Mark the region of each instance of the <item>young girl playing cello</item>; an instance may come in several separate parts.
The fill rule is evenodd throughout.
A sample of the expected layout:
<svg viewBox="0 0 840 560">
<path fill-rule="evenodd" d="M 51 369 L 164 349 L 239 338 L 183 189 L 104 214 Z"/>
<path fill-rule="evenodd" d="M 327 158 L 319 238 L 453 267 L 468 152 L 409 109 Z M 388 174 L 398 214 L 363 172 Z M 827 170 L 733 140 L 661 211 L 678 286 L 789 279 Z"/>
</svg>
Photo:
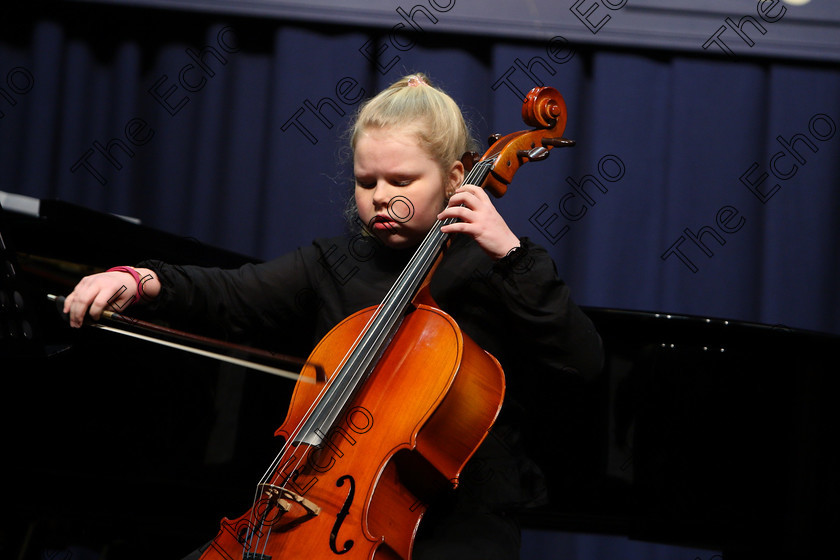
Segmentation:
<svg viewBox="0 0 840 560">
<path fill-rule="evenodd" d="M 272 261 L 229 270 L 182 266 L 151 261 L 83 278 L 63 304 L 72 326 L 79 327 L 88 314 L 96 320 L 107 306 L 141 302 L 158 314 L 210 323 L 232 336 L 269 333 L 272 340 L 286 342 L 280 351 L 303 356 L 337 324 L 355 311 L 379 304 L 429 230 L 440 220 L 458 218 L 440 230 L 453 236 L 429 286 L 434 299 L 479 346 L 497 358 L 504 368 L 508 389 L 504 407 L 495 426 L 469 462 L 482 468 L 464 471 L 458 489 L 432 505 L 424 517 L 414 544 L 413 559 L 518 559 L 520 529 L 513 515 L 517 509 L 544 499 L 536 470 L 517 450 L 518 434 L 510 422 L 517 391 L 539 371 L 587 379 L 600 371 L 602 356 L 601 340 L 590 321 L 571 300 L 568 287 L 558 278 L 554 263 L 544 249 L 512 232 L 481 187 L 464 184 L 465 169 L 460 157 L 472 147 L 469 132 L 460 110 L 451 98 L 418 73 L 398 81 L 361 106 L 351 136 L 355 181 L 355 215 L 363 230 L 341 238 L 323 239 Z M 343 261 L 354 265 L 342 274 L 328 264 Z M 124 285 L 128 288 L 114 299 Z"/>
</svg>

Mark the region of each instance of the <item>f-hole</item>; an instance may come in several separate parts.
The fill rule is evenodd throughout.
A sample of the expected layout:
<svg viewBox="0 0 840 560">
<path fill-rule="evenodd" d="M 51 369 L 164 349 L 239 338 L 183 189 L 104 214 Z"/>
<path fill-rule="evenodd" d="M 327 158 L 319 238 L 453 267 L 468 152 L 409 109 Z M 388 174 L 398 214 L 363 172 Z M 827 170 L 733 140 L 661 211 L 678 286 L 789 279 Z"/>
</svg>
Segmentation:
<svg viewBox="0 0 840 560">
<path fill-rule="evenodd" d="M 354 540 L 348 540 L 344 542 L 344 547 L 340 552 L 336 547 L 336 542 L 337 534 L 345 518 L 349 514 L 349 509 L 353 501 L 355 492 L 355 482 L 352 476 L 348 475 L 344 475 L 336 481 L 336 486 L 339 487 L 343 486 L 345 480 L 349 480 L 350 488 L 347 497 L 339 513 L 337 514 L 335 523 L 330 534 L 330 548 L 336 554 L 344 554 L 348 552 L 354 544 Z"/>
</svg>

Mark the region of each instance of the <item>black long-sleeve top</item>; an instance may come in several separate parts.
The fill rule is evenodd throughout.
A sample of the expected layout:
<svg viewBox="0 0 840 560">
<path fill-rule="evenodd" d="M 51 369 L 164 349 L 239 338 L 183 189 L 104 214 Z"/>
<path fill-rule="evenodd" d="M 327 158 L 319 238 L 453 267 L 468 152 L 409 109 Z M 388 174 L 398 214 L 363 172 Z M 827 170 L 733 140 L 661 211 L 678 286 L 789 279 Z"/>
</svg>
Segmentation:
<svg viewBox="0 0 840 560">
<path fill-rule="evenodd" d="M 521 249 L 494 263 L 473 240 L 465 236 L 455 236 L 432 280 L 430 293 L 443 310 L 450 314 L 468 336 L 499 360 L 505 372 L 507 388 L 504 409 L 494 429 L 495 436 L 488 438 L 474 457 L 483 457 L 482 482 L 487 482 L 487 468 L 493 469 L 492 484 L 484 484 L 477 494 L 494 508 L 518 507 L 544 499 L 538 472 L 519 452 L 522 429 L 529 433 L 550 427 L 529 425 L 530 396 L 538 395 L 542 407 L 545 400 L 545 379 L 587 380 L 601 370 L 603 355 L 601 340 L 589 319 L 571 299 L 569 287 L 559 278 L 553 261 L 544 249 L 523 237 Z M 358 310 L 380 303 L 414 251 L 390 249 L 369 237 L 360 235 L 316 240 L 310 245 L 265 263 L 247 265 L 235 270 L 173 265 L 151 260 L 141 264 L 158 272 L 162 291 L 152 307 L 174 321 L 195 322 L 215 327 L 229 337 L 241 338 L 276 351 L 304 357 L 335 324 Z M 467 475 L 462 484 L 469 488 Z"/>
</svg>

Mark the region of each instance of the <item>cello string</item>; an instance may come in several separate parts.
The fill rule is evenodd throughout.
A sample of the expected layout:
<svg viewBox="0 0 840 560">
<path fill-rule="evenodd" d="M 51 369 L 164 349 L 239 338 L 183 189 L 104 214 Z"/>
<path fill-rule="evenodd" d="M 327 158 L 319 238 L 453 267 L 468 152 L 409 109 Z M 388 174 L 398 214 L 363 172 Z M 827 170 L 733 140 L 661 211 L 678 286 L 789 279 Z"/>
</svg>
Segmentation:
<svg viewBox="0 0 840 560">
<path fill-rule="evenodd" d="M 283 472 L 288 470 L 291 465 L 283 465 L 282 463 L 289 450 L 295 443 L 305 424 L 305 420 L 296 426 L 262 478 L 260 483 L 270 484 L 273 472 L 279 477 L 285 477 L 282 482 L 275 485 L 282 489 L 286 488 L 294 473 L 301 465 L 310 450 L 304 451 L 299 457 L 295 458 L 297 462 L 288 474 L 284 476 Z M 334 375 L 325 386 L 320 390 L 318 395 L 309 406 L 304 418 L 311 416 L 311 411 L 322 403 L 324 395 L 331 385 L 339 380 L 339 375 Z M 262 528 L 264 521 L 255 519 L 260 499 L 260 485 L 258 484 L 255 494 L 254 505 L 250 519 L 252 527 Z M 336 369 L 340 372 L 363 336 L 360 334 Z M 251 533 L 249 540 L 249 549 L 253 549 L 252 542 L 257 534 L 257 547 L 262 539 L 259 530 Z M 269 527 L 263 547 L 267 546 L 269 536 L 271 532 L 271 527 Z M 375 314 L 368 322 L 368 327 L 381 310 L 377 308 Z M 308 444 L 303 441 L 301 447 Z"/>
<path fill-rule="evenodd" d="M 441 233 L 440 237 L 438 238 L 441 242 L 445 241 L 445 240 L 447 236 L 439 231 L 441 226 L 439 222 L 435 222 L 437 227 L 430 228 L 434 231 L 435 230 L 439 233 Z M 492 156 L 485 156 L 484 161 L 488 160 L 492 157 L 493 160 L 497 159 L 499 152 L 495 152 Z M 532 104 L 535 104 L 534 100 L 529 97 L 527 97 L 523 106 L 523 114 L 525 111 L 525 107 L 526 107 L 525 103 L 532 102 Z M 370 322 L 374 320 L 374 317 L 378 317 L 379 311 L 381 307 L 375 311 L 374 316 L 368 322 L 368 326 L 372 323 Z M 334 378 L 340 377 L 344 378 L 344 374 L 343 376 L 340 370 L 339 372 L 335 374 Z M 436 237 L 438 236 L 433 236 L 431 231 L 427 234 L 426 239 L 431 239 L 432 237 Z M 542 88 L 541 90 L 537 90 L 537 88 L 536 88 L 531 92 L 549 90 L 551 90 L 551 88 Z M 400 299 L 402 297 L 406 297 L 404 296 L 406 295 L 397 293 L 396 298 L 396 299 Z M 560 124 L 560 121 L 556 121 L 556 122 L 553 126 L 552 124 L 552 129 L 558 127 L 556 126 Z M 305 425 L 303 426 L 299 424 L 295 431 L 300 430 L 302 430 Z M 453 219 L 452 221 L 445 221 L 444 225 L 452 223 L 454 223 L 456 220 Z M 346 354 L 342 361 L 346 362 L 349 358 L 348 359 L 348 354 Z M 527 124 L 528 123 L 528 119 L 523 115 L 523 120 L 525 120 Z M 409 264 L 415 263 L 420 261 L 412 260 Z M 318 394 L 320 395 L 318 396 L 327 394 L 322 391 Z M 267 538 L 266 543 L 263 547 L 263 550 L 265 550 L 268 540 Z M 470 181 L 472 182 L 480 185 L 482 183 L 480 182 Z M 368 351 L 369 353 L 369 349 L 367 350 L 362 348 L 362 352 Z M 430 247 L 435 245 L 436 244 L 432 243 L 428 245 Z M 354 349 L 352 352 L 354 354 L 358 351 Z M 565 125 L 565 119 L 564 117 L 562 124 Z M 245 553 L 243 548 L 243 558 L 245 557 Z M 413 259 L 417 258 L 417 254 L 414 255 Z M 332 406 L 336 406 L 336 403 L 333 403 Z M 358 336 L 357 338 L 357 342 L 359 340 Z M 347 388 L 348 387 L 345 387 L 345 392 Z M 411 266 L 410 266 L 406 268 L 411 268 Z M 403 278 L 402 274 L 400 278 Z M 329 402 L 327 406 L 330 406 Z M 378 318 L 376 320 L 378 323 Z M 532 142 L 532 146 L 534 145 Z M 270 531 L 271 527 L 269 527 Z M 253 536 L 253 532 L 252 535 L 250 536 Z M 345 551 L 342 552 L 346 552 L 346 549 Z M 420 253 L 420 251 L 417 252 Z M 404 304 L 407 305 L 407 303 Z M 332 386 L 332 384 L 329 385 Z M 561 100 L 562 102 L 562 97 Z M 547 128 L 549 127 L 544 127 Z M 405 275 L 405 270 L 404 273 Z"/>
<path fill-rule="evenodd" d="M 349 360 L 372 361 L 376 353 L 380 352 L 386 338 L 399 319 L 409 300 L 414 294 L 416 287 L 422 279 L 419 275 L 429 268 L 447 236 L 440 231 L 441 226 L 458 221 L 454 218 L 437 223 L 430 229 L 420 247 L 377 309 L 377 313 L 370 320 L 363 331 L 366 340 L 361 341 L 357 340 L 358 346 L 354 346 L 354 350 L 361 348 L 361 355 L 350 356 Z M 368 367 L 353 366 L 351 370 L 357 373 L 352 374 L 338 398 L 338 402 L 332 403 L 333 410 L 345 404 Z M 491 163 L 485 160 L 473 167 L 462 184 L 473 182 L 481 183 Z M 380 327 L 378 331 L 370 326 L 387 309 L 384 326 L 376 325 Z"/>
<path fill-rule="evenodd" d="M 371 352 L 370 348 L 371 340 L 376 340 L 380 335 L 370 334 L 374 328 L 381 325 L 380 318 L 388 305 L 388 301 L 394 299 L 400 287 L 405 281 L 406 272 L 404 271 L 372 315 L 350 349 L 345 355 L 337 369 L 337 373 L 331 378 L 331 383 L 341 384 L 350 375 L 350 383 L 345 382 L 343 387 L 339 387 L 339 397 L 346 397 L 348 392 L 352 390 L 353 380 L 362 368 L 358 365 L 359 360 L 364 362 Z M 319 394 L 319 398 L 310 405 L 307 416 L 311 417 L 309 414 L 315 406 L 325 406 L 333 413 L 341 404 L 334 399 L 325 403 L 321 400 L 326 391 L 326 386 Z M 268 472 L 274 471 L 274 464 L 279 464 L 289 444 L 294 442 L 304 427 L 305 422 L 297 425 L 283 451 Z M 304 460 L 303 453 L 297 460 L 299 466 Z M 291 476 L 287 476 L 281 486 L 285 487 Z M 259 546 L 261 538 L 257 538 L 257 546 Z M 407 267 L 408 273 L 412 272 L 411 267 Z M 268 538 L 262 545 L 267 546 Z M 429 240 L 431 232 L 426 236 Z M 271 526 L 267 531 L 271 533 Z M 422 257 L 423 252 L 418 251 Z M 256 507 L 251 509 L 256 512 Z M 360 351 L 359 346 L 363 346 Z M 269 477 L 267 473 L 264 477 Z"/>
<path fill-rule="evenodd" d="M 350 355 L 345 357 L 345 361 L 341 368 L 350 368 L 349 378 L 342 386 L 338 386 L 340 392 L 332 402 L 325 403 L 331 412 L 346 403 L 361 377 L 368 368 L 359 366 L 358 361 L 364 362 L 371 359 L 380 348 L 390 330 L 387 326 L 376 331 L 371 326 L 387 308 L 389 298 L 396 301 L 390 304 L 402 310 L 415 290 L 409 288 L 418 281 L 410 282 L 405 278 L 417 277 L 419 271 L 426 270 L 439 249 L 438 243 L 447 237 L 440 230 L 440 226 L 455 222 L 457 219 L 449 219 L 431 228 L 417 253 L 371 318 L 363 331 L 367 340 L 358 339 L 352 350 L 357 352 L 356 356 Z M 490 163 L 485 161 L 473 168 L 464 183 L 473 182 L 477 179 L 484 180 L 481 176 L 489 168 Z M 355 358 L 356 364 L 349 363 Z M 336 377 L 342 373 L 340 369 Z M 395 315 L 389 312 L 388 316 Z"/>
<path fill-rule="evenodd" d="M 417 257 L 412 259 L 405 271 L 391 289 L 386 297 L 369 320 L 363 331 L 370 341 L 370 327 L 379 318 L 389 298 L 396 297 L 398 304 L 400 299 L 404 299 L 412 295 L 413 290 L 406 290 L 407 286 L 410 286 L 411 282 L 406 283 L 406 277 L 416 276 L 418 272 L 428 266 L 428 262 L 434 255 L 438 239 L 439 241 L 443 239 L 447 236 L 440 231 L 440 222 L 435 228 L 431 228 L 419 250 Z M 346 366 L 348 361 L 353 358 L 351 354 L 357 349 L 359 344 L 363 343 L 361 334 L 357 339 L 352 348 L 345 356 L 339 369 L 339 373 L 332 378 L 336 380 L 341 373 L 341 368 Z M 263 550 L 267 547 L 272 528 L 270 525 L 263 541 Z M 479 173 L 469 175 L 465 182 L 471 182 Z M 258 532 L 252 534 L 252 542 L 253 540 L 253 535 L 260 535 L 257 539 L 257 546 L 259 546 L 262 535 Z M 285 489 L 286 481 L 290 480 L 292 475 L 290 473 L 281 485 Z M 443 225 L 455 222 L 455 219 L 444 220 Z M 266 515 L 259 521 L 260 529 L 265 522 Z M 300 466 L 304 459 L 302 454 L 296 466 Z M 398 291 L 401 286 L 403 293 L 394 295 L 394 292 Z M 351 386 L 346 386 L 343 391 L 345 393 L 351 389 Z M 334 407 L 339 406 L 339 403 L 326 403 Z M 320 392 L 319 396 L 323 396 L 326 389 L 326 387 Z M 296 431 L 298 432 L 303 428 L 299 423 Z M 360 368 L 356 368 L 356 375 L 358 375 Z M 368 348 L 366 352 L 370 353 L 372 350 Z M 289 439 L 292 443 L 295 436 Z M 310 405 L 310 411 L 315 404 Z"/>
<path fill-rule="evenodd" d="M 457 222 L 458 218 L 450 218 L 436 223 L 427 233 L 418 250 L 373 313 L 336 369 L 336 373 L 324 386 L 309 407 L 303 421 L 297 425 L 260 481 L 270 483 L 271 475 L 280 464 L 289 448 L 301 434 L 313 410 L 325 404 L 329 413 L 335 413 L 344 407 L 364 375 L 369 369 L 370 363 L 364 364 L 380 351 L 386 338 L 402 314 L 394 311 L 403 311 L 419 284 L 421 272 L 427 271 L 448 236 L 440 231 L 440 227 Z M 462 184 L 482 184 L 496 156 L 477 163 L 466 176 Z M 297 460 L 295 467 L 278 487 L 284 489 L 304 460 L 305 452 Z M 339 395 L 333 396 L 331 402 L 323 403 L 322 399 L 334 385 L 338 386 Z M 267 546 L 272 527 L 269 525 L 263 546 L 263 550 Z M 397 307 L 386 315 L 384 320 L 379 319 L 388 307 Z M 255 496 L 255 505 L 259 502 L 260 490 L 259 484 Z M 261 531 L 255 531 L 251 533 L 251 542 L 255 534 L 259 535 Z M 318 436 L 323 440 L 328 432 L 320 430 L 323 436 Z M 264 517 L 259 521 L 260 529 L 265 521 Z M 256 514 L 256 506 L 252 510 L 252 516 Z M 257 536 L 257 547 L 262 538 Z M 257 520 L 253 518 L 253 525 L 257 526 Z M 377 327 L 379 332 L 370 333 Z M 305 442 L 298 442 L 303 445 L 310 445 Z M 312 452 L 311 445 L 308 453 Z"/>
<path fill-rule="evenodd" d="M 254 501 L 254 505 L 250 519 L 252 527 L 262 526 L 264 521 L 255 519 L 261 494 L 260 489 L 261 484 L 271 484 L 273 473 L 279 478 L 283 476 L 284 480 L 276 486 L 282 489 L 286 488 L 294 473 L 300 466 L 305 459 L 306 451 L 296 458 L 297 462 L 288 475 L 284 477 L 283 471 L 287 471 L 290 465 L 282 465 L 284 458 L 297 439 L 305 424 L 305 420 L 296 426 L 261 479 L 256 489 Z M 333 375 L 310 405 L 303 419 L 310 417 L 313 409 L 322 404 L 324 395 L 331 385 L 339 379 L 339 375 Z M 365 330 L 363 330 L 351 346 L 335 370 L 340 372 L 363 337 Z M 378 307 L 364 329 L 367 329 L 380 313 L 382 307 Z M 255 536 L 262 531 L 256 531 L 251 533 L 248 544 L 252 545 Z M 268 538 L 267 534 L 263 547 L 267 546 Z M 257 547 L 262 539 L 257 536 Z M 272 527 L 268 527 L 269 535 Z M 250 550 L 254 548 L 249 546 Z"/>
<path fill-rule="evenodd" d="M 356 358 L 357 362 L 372 359 L 372 354 L 376 353 L 390 330 L 387 323 L 390 318 L 397 314 L 390 308 L 397 307 L 400 311 L 405 307 L 408 298 L 413 296 L 413 286 L 419 283 L 418 273 L 428 268 L 446 236 L 440 232 L 440 226 L 455 222 L 454 218 L 431 227 L 419 249 L 378 307 L 347 354 L 338 368 L 351 367 L 350 361 Z M 486 175 L 490 165 L 490 161 L 483 161 L 472 169 L 463 183 L 473 182 L 480 183 Z M 344 400 L 348 399 L 347 391 L 352 390 L 352 385 L 346 387 L 337 397 Z M 377 331 L 374 327 L 378 325 L 384 313 L 386 325 Z M 363 375 L 362 368 L 353 365 L 352 369 L 359 370 L 357 375 Z M 341 400 L 337 403 L 326 403 L 335 407 L 341 405 Z M 393 324 L 396 319 L 390 319 Z M 355 356 L 351 352 L 356 352 Z"/>
<path fill-rule="evenodd" d="M 342 368 L 348 367 L 355 372 L 343 386 L 338 386 L 340 393 L 334 397 L 339 400 L 326 403 L 329 412 L 333 412 L 349 399 L 350 395 L 367 369 L 359 366 L 358 362 L 370 361 L 380 349 L 396 320 L 392 318 L 390 326 L 387 321 L 398 314 L 388 308 L 396 307 L 401 312 L 414 294 L 414 288 L 419 282 L 419 273 L 427 269 L 438 252 L 443 241 L 447 236 L 440 231 L 440 226 L 456 222 L 456 218 L 437 223 L 430 230 L 416 253 L 367 324 L 363 330 L 365 341 L 360 335 L 351 350 L 355 355 L 346 356 Z M 491 164 L 485 160 L 474 166 L 462 184 L 473 182 L 481 184 Z M 378 323 L 372 326 L 387 309 L 384 327 Z M 356 363 L 350 364 L 354 359 Z"/>
</svg>

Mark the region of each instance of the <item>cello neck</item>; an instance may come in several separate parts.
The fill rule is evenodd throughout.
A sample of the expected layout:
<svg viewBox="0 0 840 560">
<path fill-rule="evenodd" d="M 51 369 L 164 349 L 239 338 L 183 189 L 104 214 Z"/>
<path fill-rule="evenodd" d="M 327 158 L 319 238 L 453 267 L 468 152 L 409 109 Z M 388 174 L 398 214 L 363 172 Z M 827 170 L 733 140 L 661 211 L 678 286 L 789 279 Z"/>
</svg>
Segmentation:
<svg viewBox="0 0 840 560">
<path fill-rule="evenodd" d="M 414 254 L 380 306 L 382 314 L 387 316 L 381 319 L 386 320 L 393 315 L 395 319 L 402 317 L 421 286 L 427 284 L 434 269 L 435 264 L 449 236 L 441 231 L 441 227 L 458 221 L 455 217 L 435 223 Z M 482 185 L 486 179 L 493 165 L 493 159 L 488 159 L 478 163 L 469 170 L 462 184 Z"/>
<path fill-rule="evenodd" d="M 433 268 L 449 235 L 441 231 L 442 226 L 455 222 L 454 217 L 435 223 L 379 306 L 373 317 L 331 381 L 317 407 L 307 419 L 294 439 L 296 443 L 304 443 L 316 446 L 322 443 L 323 435 L 327 434 L 370 371 L 398 328 L 414 297 L 422 285 L 428 283 Z M 482 185 L 492 166 L 491 161 L 482 161 L 475 165 L 466 176 L 464 183 Z"/>
</svg>

